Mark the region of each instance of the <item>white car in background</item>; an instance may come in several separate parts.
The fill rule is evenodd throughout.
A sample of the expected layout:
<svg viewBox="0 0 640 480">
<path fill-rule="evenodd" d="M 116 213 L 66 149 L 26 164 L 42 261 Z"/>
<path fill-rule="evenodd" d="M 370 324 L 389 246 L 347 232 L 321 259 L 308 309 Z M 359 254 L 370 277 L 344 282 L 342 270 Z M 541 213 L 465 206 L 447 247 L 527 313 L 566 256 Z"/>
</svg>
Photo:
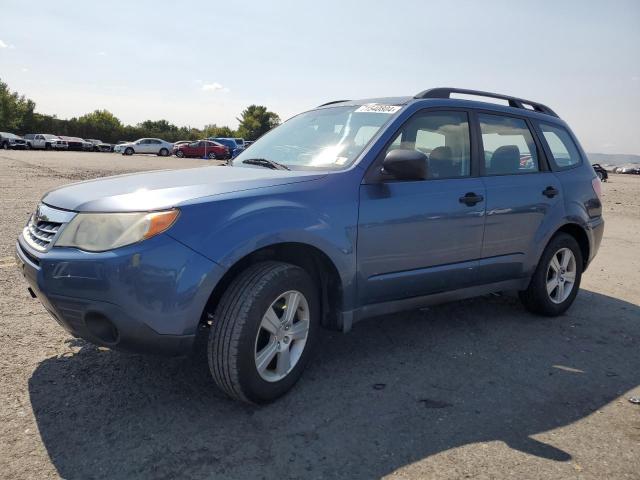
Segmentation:
<svg viewBox="0 0 640 480">
<path fill-rule="evenodd" d="M 67 150 L 68 146 L 67 142 L 63 140 L 59 137 L 55 135 L 49 134 L 27 134 L 23 137 L 27 142 L 28 148 L 37 149 L 44 149 L 48 150 L 52 149 L 59 150 Z"/>
<path fill-rule="evenodd" d="M 172 152 L 173 144 L 157 138 L 143 138 L 132 142 L 115 145 L 114 152 L 124 154 L 122 155 L 145 154 L 155 154 L 161 156 L 168 156 Z"/>
</svg>

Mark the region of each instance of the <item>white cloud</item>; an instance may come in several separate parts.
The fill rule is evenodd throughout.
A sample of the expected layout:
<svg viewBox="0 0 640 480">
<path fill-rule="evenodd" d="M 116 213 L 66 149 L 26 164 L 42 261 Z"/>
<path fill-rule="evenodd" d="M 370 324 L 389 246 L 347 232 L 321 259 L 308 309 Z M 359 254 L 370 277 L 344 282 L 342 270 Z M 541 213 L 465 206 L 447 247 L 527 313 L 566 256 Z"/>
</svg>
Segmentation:
<svg viewBox="0 0 640 480">
<path fill-rule="evenodd" d="M 101 56 L 105 56 L 108 54 L 104 51 L 101 51 L 96 55 Z"/>
<path fill-rule="evenodd" d="M 28 72 L 29 70 L 28 68 L 24 67 L 20 69 L 22 70 L 20 71 L 24 72 Z"/>
<path fill-rule="evenodd" d="M 227 92 L 230 90 L 229 89 L 216 82 L 212 83 L 209 83 L 203 84 L 201 88 L 203 92 L 204 91 L 209 91 L 213 92 L 216 91 Z"/>
<path fill-rule="evenodd" d="M 0 48 L 8 48 L 8 46 L 4 41 L 0 40 Z"/>
</svg>

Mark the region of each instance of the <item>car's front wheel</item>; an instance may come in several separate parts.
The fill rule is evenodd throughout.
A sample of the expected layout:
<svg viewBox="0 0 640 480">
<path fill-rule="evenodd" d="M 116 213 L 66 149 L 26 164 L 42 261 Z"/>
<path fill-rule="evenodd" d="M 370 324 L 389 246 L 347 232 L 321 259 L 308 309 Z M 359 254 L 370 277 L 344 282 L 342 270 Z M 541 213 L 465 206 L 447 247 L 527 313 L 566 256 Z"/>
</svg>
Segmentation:
<svg viewBox="0 0 640 480">
<path fill-rule="evenodd" d="M 126 155 L 133 155 L 134 151 L 133 148 L 129 147 L 128 147 L 124 150 L 123 154 Z"/>
<path fill-rule="evenodd" d="M 213 152 L 209 152 L 207 156 L 209 160 L 215 160 L 217 158 L 215 153 Z"/>
<path fill-rule="evenodd" d="M 208 345 L 209 368 L 218 386 L 232 398 L 252 403 L 266 403 L 274 400 L 289 391 L 300 377 L 310 357 L 318 332 L 319 301 L 317 289 L 309 275 L 301 267 L 281 262 L 269 261 L 254 265 L 243 272 L 232 282 L 223 295 L 213 316 Z"/>
<path fill-rule="evenodd" d="M 545 250 L 527 289 L 520 293 L 520 298 L 525 307 L 532 312 L 548 316 L 558 316 L 565 312 L 572 304 L 578 292 L 583 268 L 583 261 L 581 249 L 574 237 L 565 233 L 559 233 L 552 238 Z"/>
<path fill-rule="evenodd" d="M 175 154 L 175 156 L 179 158 L 183 158 L 185 155 L 183 151 L 181 150 L 177 150 Z"/>
</svg>

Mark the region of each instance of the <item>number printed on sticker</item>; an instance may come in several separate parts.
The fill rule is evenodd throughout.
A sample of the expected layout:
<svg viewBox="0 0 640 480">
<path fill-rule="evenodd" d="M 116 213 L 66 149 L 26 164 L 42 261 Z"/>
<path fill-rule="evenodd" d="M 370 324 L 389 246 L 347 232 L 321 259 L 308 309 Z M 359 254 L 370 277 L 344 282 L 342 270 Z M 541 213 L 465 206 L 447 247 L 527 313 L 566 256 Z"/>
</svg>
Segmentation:
<svg viewBox="0 0 640 480">
<path fill-rule="evenodd" d="M 392 114 L 396 112 L 401 109 L 401 106 L 380 104 L 374 103 L 369 103 L 371 104 L 366 104 L 359 107 L 355 112 L 364 113 L 379 113 Z"/>
</svg>

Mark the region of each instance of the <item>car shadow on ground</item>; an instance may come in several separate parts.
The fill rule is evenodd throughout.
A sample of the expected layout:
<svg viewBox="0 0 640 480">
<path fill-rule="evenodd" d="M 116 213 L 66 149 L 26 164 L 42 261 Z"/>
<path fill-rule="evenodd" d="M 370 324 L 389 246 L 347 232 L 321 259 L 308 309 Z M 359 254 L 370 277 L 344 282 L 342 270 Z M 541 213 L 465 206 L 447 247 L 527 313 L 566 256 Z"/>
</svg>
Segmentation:
<svg viewBox="0 0 640 480">
<path fill-rule="evenodd" d="M 168 359 L 102 351 L 82 342 L 80 352 L 45 360 L 36 367 L 28 386 L 39 433 L 53 463 L 63 478 L 172 478 L 176 477 L 271 478 L 323 477 L 374 478 L 443 451 L 475 442 L 497 440 L 528 454 L 559 462 L 571 460 L 572 452 L 536 440 L 531 436 L 578 421 L 640 384 L 640 307 L 620 300 L 583 290 L 567 315 L 553 320 L 527 314 L 514 298 L 491 296 L 362 322 L 348 335 L 327 333 L 312 365 L 292 392 L 272 405 L 252 408 L 227 399 L 214 387 L 205 362 L 196 358 Z"/>
</svg>

